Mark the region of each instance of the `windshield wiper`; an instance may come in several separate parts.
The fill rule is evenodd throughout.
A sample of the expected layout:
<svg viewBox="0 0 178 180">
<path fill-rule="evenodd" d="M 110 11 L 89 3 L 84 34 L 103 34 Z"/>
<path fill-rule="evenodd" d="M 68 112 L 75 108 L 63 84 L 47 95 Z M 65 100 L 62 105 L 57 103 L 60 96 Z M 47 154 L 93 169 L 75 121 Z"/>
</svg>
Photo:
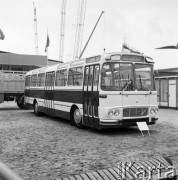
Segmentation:
<svg viewBox="0 0 178 180">
<path fill-rule="evenodd" d="M 142 84 L 142 80 L 140 75 L 139 74 L 140 85 L 141 89 L 140 87 L 141 90 L 143 88 Z"/>
<path fill-rule="evenodd" d="M 124 92 L 127 88 L 132 82 L 132 80 L 128 81 L 123 89 Z"/>
</svg>

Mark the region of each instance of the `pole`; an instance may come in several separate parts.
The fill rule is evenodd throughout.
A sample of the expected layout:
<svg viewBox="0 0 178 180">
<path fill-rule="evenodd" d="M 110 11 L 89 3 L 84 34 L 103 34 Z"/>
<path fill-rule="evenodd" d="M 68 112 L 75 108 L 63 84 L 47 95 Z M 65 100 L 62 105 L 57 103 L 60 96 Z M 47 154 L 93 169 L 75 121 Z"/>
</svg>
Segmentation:
<svg viewBox="0 0 178 180">
<path fill-rule="evenodd" d="M 48 65 L 48 48 L 47 50 L 47 67 Z"/>
<path fill-rule="evenodd" d="M 88 40 L 85 45 L 79 57 L 79 60 L 81 58 L 90 40 L 94 32 L 99 21 L 101 17 L 104 12 L 105 11 L 102 11 L 93 29 L 88 39 Z"/>
<path fill-rule="evenodd" d="M 47 26 L 47 38 L 46 47 L 47 59 L 47 67 L 48 65 L 48 53 L 49 41 L 48 28 Z"/>
</svg>

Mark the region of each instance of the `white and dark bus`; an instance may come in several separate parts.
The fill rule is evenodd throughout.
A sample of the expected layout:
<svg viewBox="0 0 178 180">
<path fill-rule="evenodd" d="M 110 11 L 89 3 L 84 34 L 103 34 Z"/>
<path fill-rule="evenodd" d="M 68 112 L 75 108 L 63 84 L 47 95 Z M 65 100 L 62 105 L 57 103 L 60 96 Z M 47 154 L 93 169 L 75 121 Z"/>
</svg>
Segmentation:
<svg viewBox="0 0 178 180">
<path fill-rule="evenodd" d="M 157 93 L 155 88 L 154 73 L 154 63 L 152 58 L 138 54 L 126 53 L 108 53 L 102 55 L 81 59 L 74 61 L 50 66 L 37 69 L 27 72 L 25 83 L 25 102 L 29 105 L 33 106 L 34 112 L 38 117 L 41 113 L 44 113 L 53 116 L 64 118 L 69 120 L 78 127 L 86 126 L 99 129 L 105 128 L 127 126 L 132 126 L 136 125 L 136 122 L 146 122 L 148 125 L 155 124 L 158 118 L 157 117 L 158 108 L 157 103 Z"/>
</svg>

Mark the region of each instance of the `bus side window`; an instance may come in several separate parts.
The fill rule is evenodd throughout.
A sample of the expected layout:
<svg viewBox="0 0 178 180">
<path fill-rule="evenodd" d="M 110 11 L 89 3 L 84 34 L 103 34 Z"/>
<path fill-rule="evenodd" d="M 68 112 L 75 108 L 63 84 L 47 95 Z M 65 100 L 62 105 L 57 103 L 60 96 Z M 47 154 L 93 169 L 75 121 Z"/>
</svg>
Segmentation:
<svg viewBox="0 0 178 180">
<path fill-rule="evenodd" d="M 38 74 L 38 81 L 37 86 L 41 87 L 45 85 L 45 73 L 40 73 L 42 74 Z"/>
<path fill-rule="evenodd" d="M 99 76 L 99 65 L 97 65 L 96 67 L 95 65 L 94 72 L 94 80 L 93 84 L 94 86 L 98 86 Z"/>
<path fill-rule="evenodd" d="M 67 78 L 67 70 L 60 70 L 56 72 L 56 86 L 66 86 Z"/>
<path fill-rule="evenodd" d="M 77 67 L 69 69 L 68 76 L 68 85 L 77 86 L 81 86 L 82 85 L 83 77 L 83 67 Z"/>
<path fill-rule="evenodd" d="M 45 86 L 49 86 L 50 84 L 49 85 L 50 78 L 49 73 L 46 73 L 46 75 Z"/>
<path fill-rule="evenodd" d="M 88 86 L 92 86 L 93 78 L 93 66 L 91 66 L 90 69 L 89 75 L 89 79 Z"/>
<path fill-rule="evenodd" d="M 32 87 L 36 86 L 37 82 L 37 74 L 35 74 L 31 76 L 31 86 L 34 86 Z"/>
<path fill-rule="evenodd" d="M 85 70 L 84 85 L 87 86 L 88 84 L 88 79 L 89 67 L 86 67 Z"/>
</svg>

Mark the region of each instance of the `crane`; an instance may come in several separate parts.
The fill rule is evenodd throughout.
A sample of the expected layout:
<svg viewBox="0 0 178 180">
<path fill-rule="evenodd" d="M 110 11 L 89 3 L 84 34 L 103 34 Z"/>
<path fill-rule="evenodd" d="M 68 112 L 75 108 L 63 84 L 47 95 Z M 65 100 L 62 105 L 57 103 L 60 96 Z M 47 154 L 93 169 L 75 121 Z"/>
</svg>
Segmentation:
<svg viewBox="0 0 178 180">
<path fill-rule="evenodd" d="M 65 21 L 66 7 L 66 1 L 68 0 L 62 0 L 61 11 L 61 20 L 60 31 L 60 35 L 59 50 L 59 61 L 63 62 L 64 47 L 64 42 L 65 28 Z"/>
<path fill-rule="evenodd" d="M 101 16 L 103 15 L 104 11 L 102 11 L 93 29 L 84 47 L 81 53 L 80 54 L 79 58 L 81 58 L 90 40 L 97 26 L 99 21 L 100 21 Z"/>
<path fill-rule="evenodd" d="M 34 13 L 34 25 L 35 39 L 35 47 L 36 55 L 38 55 L 38 37 L 37 24 L 37 18 L 36 11 L 36 7 L 33 1 Z"/>
<path fill-rule="evenodd" d="M 84 21 L 85 19 L 86 5 L 87 0 L 79 0 L 78 10 L 77 15 L 77 22 L 75 36 L 74 47 L 73 60 L 77 59 L 79 56 L 80 51 L 81 53 L 81 48 L 83 35 Z"/>
</svg>

